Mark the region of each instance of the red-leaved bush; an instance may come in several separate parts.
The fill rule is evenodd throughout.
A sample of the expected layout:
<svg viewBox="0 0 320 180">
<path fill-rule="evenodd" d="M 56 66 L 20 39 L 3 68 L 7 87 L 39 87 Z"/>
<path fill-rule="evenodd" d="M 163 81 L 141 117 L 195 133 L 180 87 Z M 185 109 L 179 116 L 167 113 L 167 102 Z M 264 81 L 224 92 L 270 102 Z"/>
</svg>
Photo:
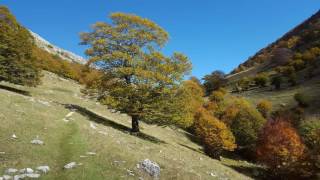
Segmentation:
<svg viewBox="0 0 320 180">
<path fill-rule="evenodd" d="M 258 139 L 256 152 L 257 160 L 268 166 L 274 174 L 294 174 L 298 166 L 299 162 L 303 159 L 306 148 L 297 132 L 289 122 L 287 118 L 279 117 L 274 120 L 270 120 L 264 127 L 259 135 Z"/>
</svg>

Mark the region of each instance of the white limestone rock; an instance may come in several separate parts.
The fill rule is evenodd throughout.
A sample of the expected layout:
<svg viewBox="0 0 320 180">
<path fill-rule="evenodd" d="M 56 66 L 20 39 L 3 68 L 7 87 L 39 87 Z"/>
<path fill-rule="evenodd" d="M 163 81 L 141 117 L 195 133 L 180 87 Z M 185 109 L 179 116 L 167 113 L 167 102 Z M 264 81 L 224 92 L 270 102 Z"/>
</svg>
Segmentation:
<svg viewBox="0 0 320 180">
<path fill-rule="evenodd" d="M 44 142 L 38 139 L 35 139 L 30 142 L 32 144 L 39 145 L 43 145 L 44 143 Z"/>
<path fill-rule="evenodd" d="M 9 174 L 14 174 L 18 172 L 18 170 L 14 168 L 10 168 L 4 171 L 6 172 L 4 173 Z"/>
<path fill-rule="evenodd" d="M 50 171 L 50 167 L 46 165 L 42 166 L 39 166 L 35 169 L 43 173 L 48 173 Z"/>
<path fill-rule="evenodd" d="M 150 161 L 152 160 L 147 159 L 143 160 L 140 164 L 141 169 L 142 169 L 148 173 L 150 175 L 157 178 L 160 176 L 160 167 L 157 163 Z"/>
<path fill-rule="evenodd" d="M 76 162 L 71 162 L 67 164 L 63 167 L 66 169 L 71 169 L 76 167 L 77 166 Z"/>
</svg>

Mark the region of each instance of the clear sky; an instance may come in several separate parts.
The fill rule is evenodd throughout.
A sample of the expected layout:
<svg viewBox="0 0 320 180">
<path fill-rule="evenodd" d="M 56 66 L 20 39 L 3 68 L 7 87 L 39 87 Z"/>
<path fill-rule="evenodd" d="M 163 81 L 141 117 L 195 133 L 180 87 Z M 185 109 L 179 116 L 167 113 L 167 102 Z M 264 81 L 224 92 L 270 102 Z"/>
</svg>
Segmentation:
<svg viewBox="0 0 320 180">
<path fill-rule="evenodd" d="M 156 0 L 38 0 L 1 0 L 0 4 L 8 6 L 22 24 L 33 31 L 37 33 L 54 44 L 83 56 L 84 47 L 78 45 L 79 41 L 79 32 L 88 31 L 91 24 L 100 21 L 105 21 L 111 12 L 120 12 L 133 13 L 151 19 L 168 31 L 170 35 L 170 40 L 164 51 L 168 55 L 175 51 L 183 52 L 190 58 L 193 64 L 193 70 L 192 74 L 200 78 L 214 70 L 222 70 L 227 73 L 260 49 L 272 42 L 291 29 L 315 13 L 320 7 L 320 0 Z"/>
</svg>

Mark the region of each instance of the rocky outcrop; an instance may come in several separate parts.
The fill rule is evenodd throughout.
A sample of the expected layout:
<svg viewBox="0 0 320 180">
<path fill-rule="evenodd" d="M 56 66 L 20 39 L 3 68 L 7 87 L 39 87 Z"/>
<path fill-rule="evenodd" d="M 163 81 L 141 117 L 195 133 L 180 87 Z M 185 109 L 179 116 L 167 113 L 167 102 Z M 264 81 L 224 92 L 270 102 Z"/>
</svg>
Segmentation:
<svg viewBox="0 0 320 180">
<path fill-rule="evenodd" d="M 85 64 L 86 62 L 86 60 L 82 57 L 71 52 L 54 45 L 49 42 L 43 38 L 39 35 L 29 30 L 29 31 L 33 37 L 36 45 L 40 48 L 50 53 L 51 54 L 56 55 L 65 60 L 72 62 L 80 63 L 81 64 Z"/>
</svg>

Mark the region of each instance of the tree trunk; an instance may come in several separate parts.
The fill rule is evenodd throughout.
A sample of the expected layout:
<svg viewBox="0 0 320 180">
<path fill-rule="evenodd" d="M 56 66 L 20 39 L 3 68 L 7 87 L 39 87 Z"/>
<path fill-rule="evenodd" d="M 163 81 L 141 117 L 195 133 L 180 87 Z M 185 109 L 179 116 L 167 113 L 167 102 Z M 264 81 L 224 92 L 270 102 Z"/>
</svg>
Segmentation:
<svg viewBox="0 0 320 180">
<path fill-rule="evenodd" d="M 138 116 L 134 115 L 132 117 L 132 130 L 130 130 L 134 133 L 136 133 L 140 132 L 139 127 L 139 120 Z"/>
</svg>

